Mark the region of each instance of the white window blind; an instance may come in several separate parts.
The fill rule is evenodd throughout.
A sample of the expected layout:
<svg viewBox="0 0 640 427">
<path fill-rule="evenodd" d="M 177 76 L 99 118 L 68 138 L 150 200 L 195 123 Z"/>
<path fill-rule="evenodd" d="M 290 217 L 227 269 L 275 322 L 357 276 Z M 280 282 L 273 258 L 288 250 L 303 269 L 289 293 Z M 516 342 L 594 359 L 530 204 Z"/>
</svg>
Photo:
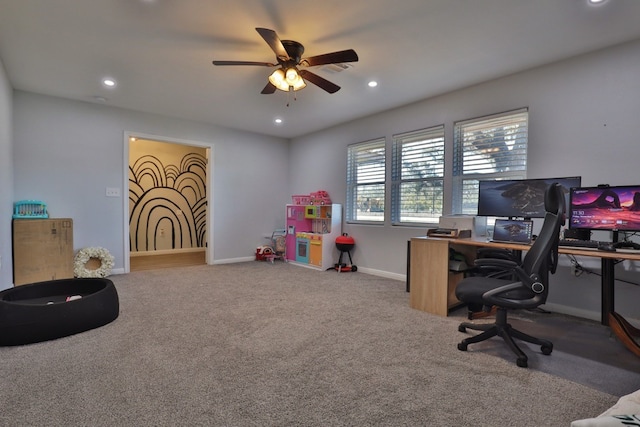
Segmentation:
<svg viewBox="0 0 640 427">
<path fill-rule="evenodd" d="M 385 171 L 386 165 L 385 138 L 349 145 L 347 159 L 347 189 L 346 220 L 352 222 L 384 222 L 385 196 Z"/>
<path fill-rule="evenodd" d="M 392 224 L 404 224 L 436 222 L 442 214 L 443 209 L 444 161 L 444 124 L 429 129 L 394 135 L 393 140 L 392 183 Z"/>
<path fill-rule="evenodd" d="M 525 178 L 527 162 L 528 126 L 528 109 L 521 109 L 515 111 L 454 123 L 453 194 L 453 213 L 475 215 L 477 211 L 478 181 L 488 179 Z"/>
</svg>

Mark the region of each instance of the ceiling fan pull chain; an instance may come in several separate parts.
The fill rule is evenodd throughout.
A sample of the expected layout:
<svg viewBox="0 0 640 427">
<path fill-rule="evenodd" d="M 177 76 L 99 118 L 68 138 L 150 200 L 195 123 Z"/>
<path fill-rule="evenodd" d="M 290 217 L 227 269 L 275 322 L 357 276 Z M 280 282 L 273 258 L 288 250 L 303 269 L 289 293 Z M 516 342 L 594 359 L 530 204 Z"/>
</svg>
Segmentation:
<svg viewBox="0 0 640 427">
<path fill-rule="evenodd" d="M 288 97 L 286 106 L 289 107 L 290 103 L 291 95 L 293 92 L 293 100 L 296 101 L 297 99 L 293 86 L 289 86 L 289 90 L 287 93 L 287 97 Z"/>
</svg>

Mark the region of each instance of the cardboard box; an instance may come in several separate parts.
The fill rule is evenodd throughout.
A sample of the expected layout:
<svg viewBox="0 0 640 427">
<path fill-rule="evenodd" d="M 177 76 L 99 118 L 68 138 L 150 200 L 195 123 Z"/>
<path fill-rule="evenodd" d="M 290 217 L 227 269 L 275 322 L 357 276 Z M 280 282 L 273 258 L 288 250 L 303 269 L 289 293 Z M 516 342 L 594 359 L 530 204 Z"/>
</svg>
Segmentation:
<svg viewBox="0 0 640 427">
<path fill-rule="evenodd" d="M 13 266 L 14 286 L 44 281 L 68 278 L 73 278 L 73 262 L 74 258 L 73 243 L 73 219 L 64 218 L 60 219 L 13 219 Z"/>
</svg>

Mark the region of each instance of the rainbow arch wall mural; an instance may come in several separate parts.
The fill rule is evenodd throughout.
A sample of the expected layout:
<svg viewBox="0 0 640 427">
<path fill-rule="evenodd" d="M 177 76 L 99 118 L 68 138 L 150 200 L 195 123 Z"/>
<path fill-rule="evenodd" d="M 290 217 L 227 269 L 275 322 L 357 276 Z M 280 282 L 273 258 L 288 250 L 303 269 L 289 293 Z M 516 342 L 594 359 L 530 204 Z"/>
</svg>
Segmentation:
<svg viewBox="0 0 640 427">
<path fill-rule="evenodd" d="M 154 141 L 138 140 L 134 144 L 130 144 L 129 180 L 130 252 L 143 252 L 205 247 L 207 242 L 206 231 L 206 213 L 207 209 L 206 188 L 206 149 Z"/>
</svg>

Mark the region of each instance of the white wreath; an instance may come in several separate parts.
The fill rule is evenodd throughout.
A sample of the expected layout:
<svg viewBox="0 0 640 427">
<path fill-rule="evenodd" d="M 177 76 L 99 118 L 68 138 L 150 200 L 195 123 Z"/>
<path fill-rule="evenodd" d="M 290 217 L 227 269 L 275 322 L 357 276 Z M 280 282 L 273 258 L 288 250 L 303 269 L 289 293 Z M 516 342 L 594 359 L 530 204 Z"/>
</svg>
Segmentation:
<svg viewBox="0 0 640 427">
<path fill-rule="evenodd" d="M 74 259 L 74 276 L 80 278 L 98 278 L 105 277 L 111 274 L 111 270 L 114 265 L 114 258 L 107 249 L 100 247 L 90 247 L 79 250 Z M 92 270 L 86 269 L 86 263 L 92 258 L 100 260 L 101 264 L 99 268 Z"/>
</svg>

